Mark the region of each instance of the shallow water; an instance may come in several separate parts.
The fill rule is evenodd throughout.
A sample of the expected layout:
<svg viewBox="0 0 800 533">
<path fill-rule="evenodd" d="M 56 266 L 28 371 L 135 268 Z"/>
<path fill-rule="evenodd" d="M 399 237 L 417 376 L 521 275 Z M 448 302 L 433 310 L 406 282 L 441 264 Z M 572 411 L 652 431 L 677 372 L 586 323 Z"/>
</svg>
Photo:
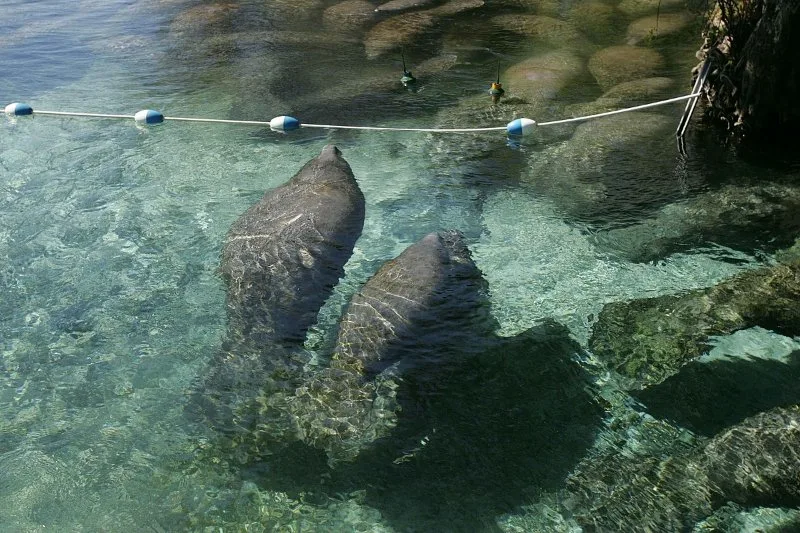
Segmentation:
<svg viewBox="0 0 800 533">
<path fill-rule="evenodd" d="M 708 242 L 649 263 L 630 263 L 596 244 L 595 233 L 651 217 L 666 205 L 727 184 L 791 180 L 800 170 L 796 163 L 766 166 L 718 149 L 714 138 L 695 120 L 687 156 L 678 155 L 672 132 L 683 106 L 658 108 L 667 128 L 633 134 L 624 126 L 588 126 L 549 138 L 545 133 L 516 147 L 500 133 L 442 138 L 429 134 L 305 130 L 284 136 L 261 128 L 172 122 L 147 130 L 127 121 L 40 116 L 0 121 L 0 530 L 15 531 L 224 529 L 294 531 L 519 531 L 526 524 L 555 531 L 574 526 L 563 508 L 547 503 L 584 453 L 603 446 L 607 418 L 640 409 L 585 350 L 591 326 L 603 304 L 708 286 L 735 273 L 771 261 L 769 241 Z M 513 352 L 484 370 L 484 359 L 440 380 L 441 392 L 429 396 L 430 407 L 354 463 L 331 472 L 314 453 L 241 465 L 215 450 L 214 434 L 187 421 L 182 408 L 225 336 L 225 288 L 217 272 L 221 246 L 230 225 L 268 189 L 283 183 L 330 141 L 340 146 L 368 202 L 365 226 L 345 273 L 305 344 L 323 364 L 338 319 L 351 294 L 382 264 L 430 231 L 460 229 L 490 285 L 492 309 L 503 334 L 511 336 L 552 319 L 567 327 L 570 339 L 544 340 L 539 352 L 578 360 L 610 405 L 606 413 L 556 366 L 547 380 L 535 375 L 539 364 Z M 458 16 L 444 40 L 426 35 L 407 48 L 407 61 L 420 62 L 440 52 L 457 55 L 455 67 L 424 77 L 416 94 L 398 88 L 399 61 L 395 56 L 366 61 L 358 32 L 336 28 L 307 42 L 285 34 L 321 28 L 321 12 L 332 3 L 241 2 L 227 5 L 220 21 L 210 12 L 191 20 L 192 2 L 147 0 L 81 1 L 73 4 L 4 0 L 0 22 L 0 102 L 24 101 L 41 110 L 131 114 L 147 107 L 169 115 L 263 120 L 291 112 L 310 122 L 429 127 L 465 98 L 485 92 L 499 59 L 508 66 L 530 55 L 532 44 L 482 22 L 481 12 Z M 786 358 L 798 341 L 752 330 L 746 338 L 721 339 L 709 358 Z M 672 96 L 686 93 L 695 44 L 669 39 L 657 43 L 667 60 L 658 75 L 676 79 Z M 555 98 L 543 102 L 541 121 L 566 117 L 565 105 L 590 101 L 602 93 L 583 69 Z M 504 125 L 507 119 L 488 110 L 467 126 Z M 571 3 L 563 2 L 556 14 L 572 21 Z M 319 44 L 334 35 L 342 40 L 335 48 Z M 573 44 L 584 63 L 589 52 Z"/>
</svg>

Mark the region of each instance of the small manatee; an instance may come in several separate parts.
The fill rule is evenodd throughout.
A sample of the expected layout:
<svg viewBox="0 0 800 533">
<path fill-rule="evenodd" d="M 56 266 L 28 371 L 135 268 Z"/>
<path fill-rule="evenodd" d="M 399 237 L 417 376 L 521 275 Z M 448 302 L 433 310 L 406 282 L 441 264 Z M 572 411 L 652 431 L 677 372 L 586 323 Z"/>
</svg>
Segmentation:
<svg viewBox="0 0 800 533">
<path fill-rule="evenodd" d="M 443 349 L 466 346 L 474 336 L 493 331 L 495 325 L 489 313 L 487 284 L 471 257 L 462 235 L 454 230 L 429 234 L 408 248 L 399 256 L 383 265 L 352 299 L 342 320 L 332 366 L 351 370 L 358 374 L 370 376 L 401 360 L 405 365 L 440 359 Z"/>
</svg>

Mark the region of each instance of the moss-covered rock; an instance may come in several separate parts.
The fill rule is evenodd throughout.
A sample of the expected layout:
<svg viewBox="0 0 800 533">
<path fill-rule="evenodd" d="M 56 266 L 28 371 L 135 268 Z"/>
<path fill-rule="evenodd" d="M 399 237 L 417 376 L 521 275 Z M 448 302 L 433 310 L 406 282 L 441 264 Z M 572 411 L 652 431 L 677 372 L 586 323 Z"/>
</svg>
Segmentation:
<svg viewBox="0 0 800 533">
<path fill-rule="evenodd" d="M 594 54 L 590 59 L 588 65 L 589 70 L 603 90 L 608 90 L 621 83 L 649 77 L 657 76 L 664 65 L 664 59 L 658 52 L 650 48 L 622 45 L 606 48 Z"/>
<path fill-rule="evenodd" d="M 693 440 L 685 431 L 645 415 L 637 420 L 611 422 L 600 443 L 568 476 L 566 493 L 559 495 L 570 513 L 581 527 L 594 531 L 708 531 L 699 527 L 702 521 L 712 525 L 731 511 L 731 501 L 744 506 L 797 507 L 800 496 L 800 406 L 790 406 L 758 414 L 717 435 L 709 441 Z M 776 517 L 776 526 L 797 523 L 797 514 L 781 513 Z M 784 531 L 778 527 L 773 531 Z"/>
<path fill-rule="evenodd" d="M 709 484 L 706 471 L 691 461 L 700 444 L 689 433 L 664 421 L 654 419 L 646 414 L 633 413 L 611 421 L 593 450 L 581 461 L 567 478 L 566 491 L 562 498 L 568 501 L 578 525 L 589 531 L 683 531 L 712 511 L 709 501 Z"/>
<path fill-rule="evenodd" d="M 400 12 L 425 7 L 429 5 L 434 4 L 436 0 L 389 0 L 391 1 L 381 3 L 377 7 L 373 8 L 375 12 L 385 12 L 389 13 Z"/>
<path fill-rule="evenodd" d="M 710 288 L 694 290 L 687 293 L 611 304 L 605 306 L 593 328 L 590 346 L 595 355 L 624 377 L 629 379 L 631 388 L 643 388 L 660 382 L 674 374 L 686 363 L 702 355 L 708 348 L 708 338 L 713 335 L 725 335 L 741 329 L 758 325 L 787 335 L 797 335 L 800 331 L 800 261 L 760 268 L 746 272 Z"/>
</svg>

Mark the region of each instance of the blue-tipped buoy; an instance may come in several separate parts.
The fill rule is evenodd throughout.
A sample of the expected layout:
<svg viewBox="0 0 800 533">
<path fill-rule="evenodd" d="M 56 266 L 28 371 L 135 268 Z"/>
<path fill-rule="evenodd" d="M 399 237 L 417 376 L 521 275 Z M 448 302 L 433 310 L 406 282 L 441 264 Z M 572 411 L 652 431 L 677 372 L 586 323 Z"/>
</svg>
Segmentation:
<svg viewBox="0 0 800 533">
<path fill-rule="evenodd" d="M 507 127 L 507 131 L 509 135 L 525 136 L 530 134 L 534 131 L 537 124 L 536 121 L 525 118 L 519 118 L 521 119 L 516 119 L 508 123 Z"/>
<path fill-rule="evenodd" d="M 158 124 L 164 122 L 164 115 L 160 112 L 153 110 L 149 110 L 147 109 L 138 111 L 134 116 L 135 121 L 140 124 Z"/>
<path fill-rule="evenodd" d="M 270 122 L 270 129 L 277 131 L 291 131 L 300 128 L 300 121 L 294 117 L 288 116 L 279 116 L 274 118 Z"/>
<path fill-rule="evenodd" d="M 31 106 L 27 104 L 21 103 L 10 103 L 5 108 L 5 113 L 11 115 L 16 116 L 31 115 L 33 114 L 33 110 Z"/>
</svg>

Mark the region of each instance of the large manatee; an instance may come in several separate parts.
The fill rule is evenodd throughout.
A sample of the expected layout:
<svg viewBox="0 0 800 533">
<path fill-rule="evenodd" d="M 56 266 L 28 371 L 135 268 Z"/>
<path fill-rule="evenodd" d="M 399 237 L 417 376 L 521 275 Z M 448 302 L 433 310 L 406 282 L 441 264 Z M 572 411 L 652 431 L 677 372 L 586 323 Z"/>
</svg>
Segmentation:
<svg viewBox="0 0 800 533">
<path fill-rule="evenodd" d="M 365 208 L 364 198 L 349 166 L 335 146 L 329 145 L 285 184 L 266 193 L 263 198 L 244 213 L 230 229 L 223 249 L 221 271 L 228 284 L 227 304 L 231 334 L 266 346 L 302 343 L 320 308 L 343 273 L 343 269 L 363 228 Z"/>
<path fill-rule="evenodd" d="M 236 434 L 248 433 L 256 423 L 265 424 L 258 416 L 258 406 L 265 396 L 272 404 L 271 436 L 282 440 L 291 429 L 284 421 L 290 419 L 284 407 L 277 408 L 274 403 L 279 403 L 304 380 L 304 367 L 307 362 L 301 345 L 320 308 L 343 273 L 343 269 L 363 228 L 365 201 L 350 168 L 335 145 L 328 145 L 284 185 L 269 191 L 234 223 L 229 232 L 223 249 L 221 271 L 227 282 L 228 335 L 211 365 L 211 371 L 196 391 L 188 409 L 219 431 Z"/>
</svg>

